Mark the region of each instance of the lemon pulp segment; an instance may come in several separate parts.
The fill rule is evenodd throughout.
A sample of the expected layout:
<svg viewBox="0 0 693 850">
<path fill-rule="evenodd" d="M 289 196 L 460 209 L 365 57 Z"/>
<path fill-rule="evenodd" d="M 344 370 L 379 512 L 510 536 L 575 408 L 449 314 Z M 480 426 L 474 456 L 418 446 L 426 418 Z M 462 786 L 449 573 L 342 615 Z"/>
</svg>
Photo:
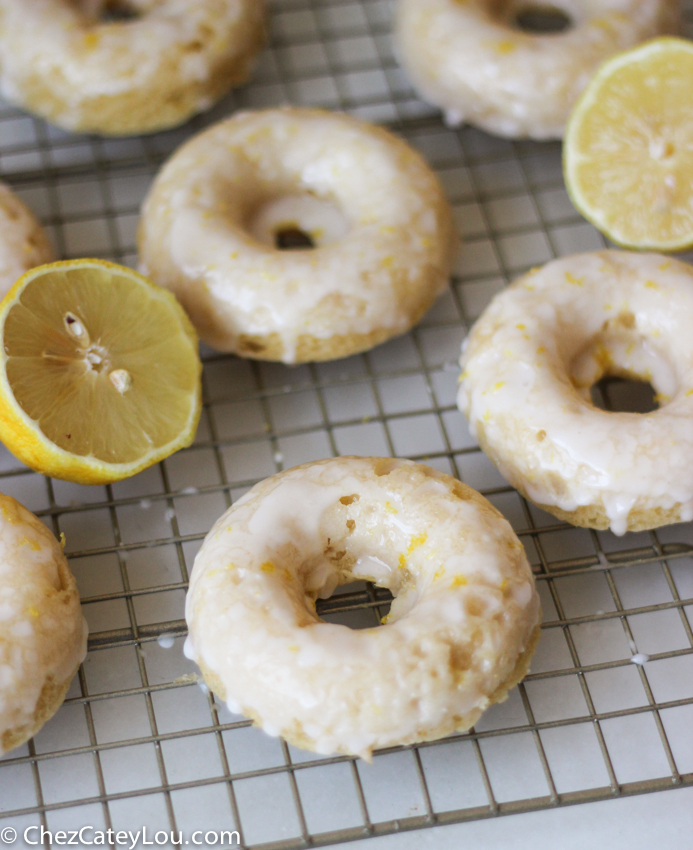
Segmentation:
<svg viewBox="0 0 693 850">
<path fill-rule="evenodd" d="M 15 428 L 9 439 L 2 433 L 11 451 L 40 471 L 81 481 L 80 460 L 97 467 L 103 464 L 123 467 L 100 475 L 113 480 L 131 474 L 192 440 L 199 415 L 200 365 L 194 331 L 174 297 L 129 270 L 99 261 L 78 261 L 54 264 L 27 273 L 9 293 L 3 305 L 3 357 L 7 386 L 24 416 L 14 410 Z M 52 444 L 70 455 L 60 459 L 61 471 L 52 467 Z M 4 399 L 5 408 L 13 408 L 12 399 Z"/>
<path fill-rule="evenodd" d="M 604 65 L 593 79 L 575 109 L 568 124 L 564 148 L 564 168 L 567 187 L 573 201 L 582 214 L 615 242 L 628 247 L 678 250 L 693 244 L 693 44 L 676 38 L 660 38 L 615 57 Z"/>
</svg>

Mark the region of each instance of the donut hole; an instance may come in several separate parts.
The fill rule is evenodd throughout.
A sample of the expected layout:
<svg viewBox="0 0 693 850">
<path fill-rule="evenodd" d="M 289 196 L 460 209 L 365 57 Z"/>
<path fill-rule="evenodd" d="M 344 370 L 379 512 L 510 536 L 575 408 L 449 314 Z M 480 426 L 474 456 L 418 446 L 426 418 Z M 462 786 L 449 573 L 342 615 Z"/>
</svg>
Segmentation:
<svg viewBox="0 0 693 850">
<path fill-rule="evenodd" d="M 318 197 L 310 193 L 268 199 L 252 210 L 247 223 L 247 229 L 257 241 L 276 250 L 285 251 L 304 251 L 327 246 L 340 241 L 347 234 L 349 227 L 347 219 L 342 211 L 332 200 Z"/>
<path fill-rule="evenodd" d="M 382 618 L 388 615 L 393 598 L 391 592 L 370 582 L 359 580 L 340 585 L 328 599 L 319 599 L 316 604 L 316 613 L 324 622 L 346 626 L 356 630 L 373 628 L 382 625 Z"/>
<path fill-rule="evenodd" d="M 89 16 L 94 18 L 99 23 L 105 23 L 124 22 L 136 20 L 142 16 L 142 12 L 132 4 L 127 2 L 127 0 L 82 0 L 82 4 Z"/>
<path fill-rule="evenodd" d="M 315 243 L 310 235 L 304 232 L 299 227 L 289 225 L 280 229 L 275 232 L 275 247 L 279 250 L 298 250 L 311 249 L 315 248 Z"/>
<path fill-rule="evenodd" d="M 607 319 L 599 332 L 588 341 L 569 362 L 567 369 L 575 388 L 585 401 L 591 402 L 594 407 L 611 412 L 649 414 L 666 404 L 679 393 L 680 388 L 676 365 L 662 348 L 660 342 L 638 327 L 638 319 L 632 311 L 625 309 Z"/>
<path fill-rule="evenodd" d="M 331 529 L 332 535 L 323 540 L 320 553 L 315 553 L 299 567 L 306 599 L 306 608 L 324 622 L 342 625 L 354 629 L 374 628 L 382 625 L 396 597 L 413 582 L 406 569 L 398 568 L 392 561 L 388 534 L 384 533 L 374 540 L 372 527 L 380 516 L 380 507 L 368 504 L 363 508 L 360 494 L 347 494 L 339 498 L 335 522 Z"/>
<path fill-rule="evenodd" d="M 517 10 L 514 17 L 514 23 L 520 30 L 527 33 L 549 35 L 562 33 L 570 29 L 573 25 L 571 17 L 563 10 L 558 7 L 550 5 L 537 4 L 524 6 Z"/>
<path fill-rule="evenodd" d="M 603 410 L 614 412 L 649 413 L 658 409 L 657 393 L 649 381 L 609 376 L 605 376 L 591 387 L 590 394 L 594 406 Z"/>
</svg>

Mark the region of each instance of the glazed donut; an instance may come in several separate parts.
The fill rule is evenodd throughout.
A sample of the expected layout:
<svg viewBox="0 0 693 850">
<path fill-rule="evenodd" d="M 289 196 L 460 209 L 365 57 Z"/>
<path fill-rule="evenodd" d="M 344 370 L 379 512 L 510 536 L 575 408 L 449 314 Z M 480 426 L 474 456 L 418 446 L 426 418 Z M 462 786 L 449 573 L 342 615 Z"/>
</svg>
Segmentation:
<svg viewBox="0 0 693 850">
<path fill-rule="evenodd" d="M 297 746 L 326 754 L 336 752 L 370 758 L 372 749 L 433 739 L 470 727 L 490 704 L 501 700 L 525 674 L 539 634 L 540 608 L 531 570 L 522 547 L 507 521 L 484 498 L 457 480 L 420 464 L 398 459 L 342 457 L 304 465 L 275 475 L 255 486 L 214 525 L 196 559 L 185 609 L 190 633 L 185 652 L 198 663 L 209 686 L 237 713 L 242 712 L 271 735 L 280 735 Z M 337 586 L 364 578 L 391 590 L 395 598 L 384 626 L 357 631 L 321 620 L 316 613 L 315 598 L 328 598 Z"/>
<path fill-rule="evenodd" d="M 141 269 L 157 283 L 172 289 L 189 314 L 202 340 L 214 348 L 256 358 L 294 363 L 343 357 L 366 349 L 413 326 L 447 285 L 454 243 L 452 213 L 435 176 L 418 153 L 392 134 L 349 116 L 314 110 L 286 108 L 239 114 L 199 134 L 175 153 L 158 175 L 144 204 L 139 239 Z M 278 250 L 286 232 L 301 235 L 314 250 Z"/>
<path fill-rule="evenodd" d="M 0 90 L 6 99 L 68 130 L 113 135 L 148 133 L 179 125 L 196 113 L 209 109 L 230 87 L 246 80 L 254 56 L 263 43 L 263 0 L 65 0 L 0 0 Z M 133 19 L 109 21 L 108 16 L 119 14 Z"/>
<path fill-rule="evenodd" d="M 677 0 L 551 0 L 547 3 L 528 0 L 400 0 L 396 22 L 395 40 L 398 57 L 416 89 L 427 100 L 443 109 L 448 123 L 455 126 L 465 121 L 499 136 L 541 139 L 561 138 L 572 107 L 599 65 L 612 55 L 659 34 L 676 32 L 678 25 Z M 517 25 L 518 15 L 533 11 L 552 10 L 565 15 L 570 27 L 562 33 L 525 32 Z"/>
<path fill-rule="evenodd" d="M 638 254 L 612 250 L 573 256 L 552 262 L 525 276 L 495 297 L 464 344 L 458 403 L 479 443 L 509 482 L 539 507 L 575 525 L 611 530 L 617 534 L 693 519 L 693 278 L 692 267 L 657 254 Z M 589 389 L 604 376 L 630 377 L 652 383 L 660 406 L 650 413 L 610 412 L 593 406 Z"/>
<path fill-rule="evenodd" d="M 4 296 L 24 272 L 38 265 L 49 262 L 54 258 L 53 250 L 45 232 L 28 207 L 4 184 L 0 182 L 0 300 Z"/>
<path fill-rule="evenodd" d="M 15 748 L 33 736 L 58 709 L 80 664 L 86 655 L 87 626 L 82 616 L 77 588 L 60 546 L 44 524 L 11 497 L 0 494 L 0 754 Z"/>
</svg>

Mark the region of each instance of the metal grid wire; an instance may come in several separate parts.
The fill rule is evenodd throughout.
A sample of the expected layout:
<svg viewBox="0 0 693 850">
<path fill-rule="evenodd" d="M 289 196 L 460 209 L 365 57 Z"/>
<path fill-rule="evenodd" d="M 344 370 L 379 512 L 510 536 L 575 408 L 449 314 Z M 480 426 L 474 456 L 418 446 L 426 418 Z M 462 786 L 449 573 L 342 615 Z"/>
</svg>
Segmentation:
<svg viewBox="0 0 693 850">
<path fill-rule="evenodd" d="M 0 488 L 36 511 L 58 535 L 63 531 L 90 625 L 89 654 L 60 712 L 29 744 L 0 759 L 0 826 L 63 828 L 237 829 L 244 847 L 301 848 L 398 831 L 693 784 L 693 524 L 620 537 L 569 527 L 537 510 L 506 485 L 476 445 L 455 405 L 458 348 L 465 331 L 496 292 L 521 271 L 562 254 L 601 247 L 604 240 L 573 211 L 562 184 L 559 145 L 503 141 L 468 128 L 448 130 L 434 110 L 417 100 L 392 56 L 388 0 L 273 0 L 269 5 L 271 40 L 251 83 L 184 129 L 141 139 L 105 140 L 67 135 L 10 107 L 0 110 L 0 172 L 43 219 L 61 256 L 102 256 L 133 265 L 139 204 L 162 160 L 193 132 L 239 107 L 259 107 L 285 102 L 341 109 L 387 124 L 423 152 L 443 180 L 466 242 L 451 288 L 414 332 L 365 354 L 337 362 L 289 368 L 205 352 L 204 411 L 195 445 L 127 482 L 90 488 L 45 479 L 20 466 L 7 452 L 0 454 Z M 408 456 L 453 474 L 485 494 L 511 520 L 534 566 L 545 613 L 544 634 L 530 673 L 504 704 L 492 708 L 468 735 L 377 753 L 372 765 L 345 757 L 323 758 L 267 737 L 198 686 L 194 669 L 182 656 L 184 594 L 194 556 L 213 521 L 252 484 L 276 471 L 308 460 L 351 453 Z M 366 586 L 345 588 L 322 606 L 326 620 L 374 625 L 389 604 L 386 591 Z M 630 663 L 635 652 L 650 655 L 644 667 Z"/>
</svg>

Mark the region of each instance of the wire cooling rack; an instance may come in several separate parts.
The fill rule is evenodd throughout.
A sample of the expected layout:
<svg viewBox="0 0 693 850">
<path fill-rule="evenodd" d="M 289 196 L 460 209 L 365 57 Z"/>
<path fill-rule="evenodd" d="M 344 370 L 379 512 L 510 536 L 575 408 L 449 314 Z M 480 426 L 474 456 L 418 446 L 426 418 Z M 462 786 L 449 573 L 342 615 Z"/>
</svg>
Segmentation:
<svg viewBox="0 0 693 850">
<path fill-rule="evenodd" d="M 101 256 L 134 265 L 138 207 L 161 161 L 194 131 L 240 107 L 261 107 L 286 102 L 343 109 L 390 126 L 426 155 L 445 185 L 466 242 L 450 289 L 414 332 L 360 356 L 337 362 L 288 368 L 204 352 L 204 412 L 195 445 L 131 480 L 108 487 L 83 487 L 43 478 L 22 467 L 4 449 L 0 455 L 0 487 L 38 513 L 56 533 L 65 532 L 71 567 L 77 576 L 91 633 L 88 656 L 61 710 L 30 743 L 0 759 L 0 826 L 78 829 L 237 830 L 243 847 L 302 848 L 417 828 L 691 785 L 693 776 L 693 524 L 620 537 L 568 527 L 529 505 L 503 481 L 475 444 L 455 404 L 459 342 L 492 296 L 521 271 L 557 255 L 603 247 L 602 238 L 573 211 L 563 187 L 559 145 L 501 141 L 471 129 L 448 130 L 436 111 L 417 100 L 391 53 L 389 2 L 379 0 L 275 0 L 268 5 L 271 39 L 251 83 L 187 128 L 146 138 L 103 140 L 65 134 L 8 106 L 0 111 L 0 172 L 46 223 L 61 257 Z M 470 733 L 423 745 L 379 752 L 372 762 L 315 756 L 268 737 L 219 704 L 199 685 L 194 667 L 182 657 L 184 595 L 194 556 L 213 521 L 240 495 L 266 475 L 308 460 L 350 453 L 408 456 L 453 474 L 484 493 L 513 523 L 535 568 L 544 608 L 544 633 L 530 673 L 505 703 L 489 710 Z M 384 590 L 350 586 L 323 605 L 326 619 L 358 625 L 376 624 L 388 601 Z"/>
</svg>

